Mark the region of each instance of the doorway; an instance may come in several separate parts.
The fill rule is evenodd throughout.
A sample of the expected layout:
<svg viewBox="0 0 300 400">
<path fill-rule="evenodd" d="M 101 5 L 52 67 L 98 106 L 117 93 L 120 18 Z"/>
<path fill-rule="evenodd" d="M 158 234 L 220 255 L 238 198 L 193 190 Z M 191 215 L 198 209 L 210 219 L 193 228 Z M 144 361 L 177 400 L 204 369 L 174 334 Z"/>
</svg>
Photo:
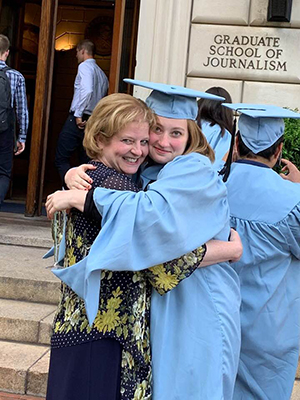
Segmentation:
<svg viewBox="0 0 300 400">
<path fill-rule="evenodd" d="M 14 166 L 11 186 L 7 198 L 11 202 L 26 203 L 27 216 L 40 215 L 42 210 L 42 205 L 47 195 L 61 187 L 60 178 L 54 166 L 54 160 L 57 140 L 61 129 L 67 117 L 73 94 L 73 86 L 78 66 L 75 54 L 76 44 L 85 37 L 91 39 L 96 45 L 96 61 L 110 79 L 110 92 L 120 91 L 125 92 L 131 91 L 122 82 L 124 77 L 134 77 L 135 57 L 139 7 L 139 0 L 94 1 L 88 0 L 58 0 L 54 44 L 54 54 L 53 71 L 50 67 L 50 72 L 53 76 L 51 92 L 46 100 L 50 109 L 46 132 L 40 132 L 40 140 L 35 140 L 36 132 L 31 126 L 36 109 L 35 101 L 37 80 L 37 66 L 39 61 L 38 48 L 40 38 L 41 14 L 42 4 L 41 0 L 3 0 L 0 19 L 0 33 L 6 34 L 11 40 L 12 45 L 11 58 L 8 62 L 12 67 L 17 69 L 25 76 L 29 109 L 30 124 L 24 153 L 14 159 Z M 36 179 L 29 178 L 33 163 L 40 170 Z M 72 165 L 78 165 L 78 160 L 75 153 L 72 161 Z M 33 146 L 40 146 L 38 151 L 32 151 L 31 141 Z M 32 184 L 28 184 L 28 175 L 30 182 L 34 181 L 35 191 Z"/>
</svg>

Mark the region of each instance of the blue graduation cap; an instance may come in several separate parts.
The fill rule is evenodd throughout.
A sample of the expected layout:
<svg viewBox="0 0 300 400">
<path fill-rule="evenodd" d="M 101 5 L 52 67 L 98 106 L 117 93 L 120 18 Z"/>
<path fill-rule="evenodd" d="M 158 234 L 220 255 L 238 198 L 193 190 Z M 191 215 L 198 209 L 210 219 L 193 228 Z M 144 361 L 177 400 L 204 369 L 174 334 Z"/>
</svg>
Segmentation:
<svg viewBox="0 0 300 400">
<path fill-rule="evenodd" d="M 147 105 L 158 115 L 163 117 L 177 119 L 186 119 L 195 120 L 197 116 L 198 112 L 197 98 L 204 98 L 219 101 L 226 100 L 222 97 L 208 93 L 194 90 L 180 86 L 163 84 L 130 79 L 124 79 L 124 82 L 150 89 L 153 90 L 146 100 Z"/>
<path fill-rule="evenodd" d="M 222 103 L 222 105 L 238 112 L 242 114 L 239 119 L 239 131 L 242 139 L 246 146 L 255 154 L 257 154 L 273 145 L 284 133 L 284 123 L 283 118 L 300 118 L 300 114 L 293 112 L 293 111 L 276 106 L 270 105 L 262 105 L 242 103 Z M 229 153 L 225 165 L 218 174 L 223 175 L 223 181 L 226 182 L 228 178 L 230 171 L 232 159 L 236 127 L 236 120 L 235 118 L 233 127 L 231 143 Z"/>
<path fill-rule="evenodd" d="M 238 124 L 241 137 L 246 146 L 255 154 L 267 149 L 275 143 L 284 133 L 284 123 L 283 118 L 295 118 L 300 119 L 300 114 L 293 112 L 293 111 L 276 106 L 270 105 L 261 105 L 241 103 L 237 103 L 233 104 L 229 103 L 222 103 L 223 106 L 241 113 Z"/>
</svg>

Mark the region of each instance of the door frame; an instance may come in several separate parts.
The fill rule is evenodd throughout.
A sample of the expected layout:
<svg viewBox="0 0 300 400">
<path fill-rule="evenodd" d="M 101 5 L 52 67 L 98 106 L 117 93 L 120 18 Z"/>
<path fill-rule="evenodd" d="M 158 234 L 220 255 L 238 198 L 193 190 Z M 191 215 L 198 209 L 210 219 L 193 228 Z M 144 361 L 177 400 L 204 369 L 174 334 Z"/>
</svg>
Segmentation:
<svg viewBox="0 0 300 400">
<path fill-rule="evenodd" d="M 42 201 L 42 192 L 44 180 L 44 176 L 48 130 L 50 110 L 54 57 L 55 36 L 58 4 L 58 0 L 42 0 L 41 19 L 38 52 L 37 75 L 36 82 L 31 141 L 29 169 L 25 213 L 26 216 L 41 215 Z"/>
<path fill-rule="evenodd" d="M 39 42 L 37 73 L 33 119 L 32 135 L 30 153 L 29 174 L 28 179 L 25 216 L 41 215 L 42 209 L 42 198 L 44 182 L 47 144 L 51 97 L 54 61 L 55 38 L 58 4 L 58 0 L 42 0 L 41 21 L 41 28 Z M 115 0 L 113 34 L 111 58 L 109 77 L 109 94 L 118 92 L 123 34 L 126 0 Z M 138 19 L 139 0 L 137 0 L 135 14 Z M 136 30 L 133 34 L 137 34 Z M 134 39 L 132 43 L 136 43 Z"/>
</svg>

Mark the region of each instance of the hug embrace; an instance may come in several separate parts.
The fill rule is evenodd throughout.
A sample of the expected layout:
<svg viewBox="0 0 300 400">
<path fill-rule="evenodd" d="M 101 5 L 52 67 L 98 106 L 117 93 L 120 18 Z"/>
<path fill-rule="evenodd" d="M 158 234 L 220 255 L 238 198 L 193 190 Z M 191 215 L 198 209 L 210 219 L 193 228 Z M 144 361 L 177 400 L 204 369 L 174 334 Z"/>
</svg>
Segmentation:
<svg viewBox="0 0 300 400">
<path fill-rule="evenodd" d="M 198 113 L 197 98 L 201 97 L 219 101 L 224 99 L 214 95 L 174 86 L 127 80 L 130 83 L 152 89 L 145 103 L 126 94 L 114 94 L 101 99 L 87 123 L 84 141 L 85 150 L 92 160 L 89 165 L 68 171 L 64 179 L 70 190 L 56 192 L 48 197 L 46 205 L 48 215 L 51 219 L 56 211 L 69 209 L 65 234 L 65 254 L 62 267 L 52 271 L 63 281 L 61 299 L 55 319 L 52 340 L 47 400 L 73 399 L 123 399 L 185 400 L 200 399 L 232 399 L 239 365 L 241 338 L 240 313 L 241 300 L 239 275 L 234 266 L 243 253 L 239 235 L 230 228 L 230 214 L 226 186 L 212 166 L 214 152 L 195 121 Z"/>
</svg>

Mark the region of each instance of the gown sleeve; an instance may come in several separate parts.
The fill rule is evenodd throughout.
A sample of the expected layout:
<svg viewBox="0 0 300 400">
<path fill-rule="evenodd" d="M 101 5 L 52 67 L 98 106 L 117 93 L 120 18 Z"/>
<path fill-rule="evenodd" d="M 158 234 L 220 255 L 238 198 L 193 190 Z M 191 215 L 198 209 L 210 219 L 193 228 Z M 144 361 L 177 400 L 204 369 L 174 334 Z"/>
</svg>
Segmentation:
<svg viewBox="0 0 300 400">
<path fill-rule="evenodd" d="M 203 259 L 205 255 L 206 251 L 206 246 L 205 244 L 179 258 L 157 265 L 146 270 L 144 272 L 146 275 L 148 280 L 153 287 L 160 295 L 164 295 L 174 288 L 183 280 L 187 278 L 196 270 Z"/>
<path fill-rule="evenodd" d="M 84 205 L 84 208 L 83 213 L 86 218 L 95 220 L 96 221 L 100 223 L 102 218 L 97 209 L 93 200 L 94 188 L 93 188 L 88 191 Z"/>
<path fill-rule="evenodd" d="M 117 187 L 121 190 L 129 190 L 134 192 L 138 192 L 139 188 L 135 185 L 131 179 L 127 178 L 124 179 L 124 176 L 112 175 L 105 179 L 102 183 L 102 187 L 109 189 L 113 189 Z M 92 219 L 98 222 L 101 222 L 102 218 L 97 208 L 93 199 L 95 188 L 93 188 L 88 191 L 85 202 L 84 207 L 83 213 L 86 218 Z"/>
<path fill-rule="evenodd" d="M 286 226 L 288 230 L 288 232 L 286 236 L 286 240 L 288 244 L 290 251 L 293 255 L 293 256 L 299 260 L 300 260 L 300 208 L 300 204 L 299 202 L 289 214 L 286 219 Z"/>
<path fill-rule="evenodd" d="M 146 270 L 144 272 L 149 282 L 157 292 L 161 295 L 166 293 L 178 285 L 183 280 L 187 278 L 196 270 L 206 254 L 206 243 L 191 252 L 186 254 L 179 258 L 157 265 Z M 91 189 L 87 195 L 84 207 L 84 213 L 86 217 L 101 222 L 101 216 L 98 211 L 93 200 L 93 195 L 94 189 Z"/>
</svg>

